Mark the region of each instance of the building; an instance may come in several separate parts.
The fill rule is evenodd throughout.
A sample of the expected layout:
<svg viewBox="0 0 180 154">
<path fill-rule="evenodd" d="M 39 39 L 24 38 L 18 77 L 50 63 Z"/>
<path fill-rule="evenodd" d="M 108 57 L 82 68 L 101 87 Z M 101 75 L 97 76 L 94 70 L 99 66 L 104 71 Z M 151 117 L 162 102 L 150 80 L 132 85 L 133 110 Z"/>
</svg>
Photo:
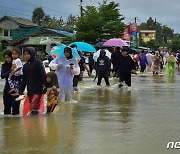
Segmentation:
<svg viewBox="0 0 180 154">
<path fill-rule="evenodd" d="M 156 31 L 154 30 L 141 30 L 139 31 L 140 39 L 142 39 L 142 41 L 147 42 L 149 42 L 151 40 L 156 40 Z"/>
<path fill-rule="evenodd" d="M 38 27 L 38 25 L 27 19 L 18 18 L 7 16 L 5 16 L 1 18 L 0 21 L 0 27 L 2 30 L 2 35 L 0 36 L 2 41 L 0 42 L 3 43 L 7 43 L 7 44 L 12 42 L 12 30 L 20 28 L 26 28 L 28 29 L 34 27 Z"/>
<path fill-rule="evenodd" d="M 22 49 L 28 46 L 32 46 L 37 48 L 38 54 L 39 55 L 44 54 L 42 53 L 48 54 L 48 53 L 50 50 L 50 46 L 52 43 L 61 44 L 62 39 L 65 37 L 71 37 L 75 34 L 66 31 L 60 30 L 50 29 L 41 27 L 31 21 L 27 19 L 18 18 L 7 16 L 5 16 L 0 19 L 0 28 L 2 29 L 2 33 L 0 37 L 1 42 L 2 46 L 17 46 L 21 48 Z"/>
</svg>

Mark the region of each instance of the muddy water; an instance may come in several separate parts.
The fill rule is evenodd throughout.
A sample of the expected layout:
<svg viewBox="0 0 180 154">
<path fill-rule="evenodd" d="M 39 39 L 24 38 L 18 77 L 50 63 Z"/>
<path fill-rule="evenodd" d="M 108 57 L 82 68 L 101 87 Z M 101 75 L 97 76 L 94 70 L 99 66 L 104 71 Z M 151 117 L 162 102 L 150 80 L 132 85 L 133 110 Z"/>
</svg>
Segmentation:
<svg viewBox="0 0 180 154">
<path fill-rule="evenodd" d="M 1 114 L 0 119 L 0 153 L 15 154 L 37 154 L 41 153 L 44 154 L 48 153 L 57 154 L 132 154 L 168 154 L 180 153 L 178 149 L 171 149 L 167 150 L 166 146 L 169 141 L 180 141 L 180 74 L 177 70 L 176 76 L 172 77 L 145 75 L 138 74 L 137 76 L 132 76 L 132 82 L 133 88 L 129 89 L 125 88 L 121 89 L 117 89 L 118 83 L 116 79 L 111 79 L 111 86 L 107 87 L 103 85 L 98 88 L 92 79 L 85 78 L 83 82 L 79 84 L 80 92 L 74 94 L 74 101 L 70 104 L 57 106 L 56 113 L 50 116 L 24 117 L 8 117 Z M 3 105 L 1 104 L 0 108 L 3 109 Z"/>
</svg>

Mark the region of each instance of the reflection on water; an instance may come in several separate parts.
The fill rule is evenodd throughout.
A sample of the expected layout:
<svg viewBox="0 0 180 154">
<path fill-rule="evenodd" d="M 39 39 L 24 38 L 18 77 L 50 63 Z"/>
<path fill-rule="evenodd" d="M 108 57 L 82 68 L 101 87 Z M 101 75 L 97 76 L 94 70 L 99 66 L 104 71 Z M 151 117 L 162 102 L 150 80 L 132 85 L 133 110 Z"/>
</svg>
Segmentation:
<svg viewBox="0 0 180 154">
<path fill-rule="evenodd" d="M 180 141 L 179 133 L 180 123 L 179 113 L 180 109 L 179 103 L 180 83 L 180 79 L 178 70 L 176 76 L 169 77 L 161 75 L 156 76 L 140 74 L 142 75 L 133 76 L 132 81 L 133 88 L 131 90 L 127 88 L 118 89 L 118 84 L 116 79 L 111 79 L 111 87 L 102 86 L 98 87 L 92 81 L 92 79 L 84 79 L 87 84 L 80 83 L 80 93 L 74 93 L 74 101 L 69 104 L 59 104 L 54 114 L 49 116 L 25 117 L 8 117 L 0 116 L 0 143 L 1 153 L 14 154 L 37 154 L 41 153 L 66 154 L 82 154 L 86 153 L 101 154 L 117 153 L 126 154 L 157 154 L 180 153 L 176 150 L 167 150 L 166 146 L 169 141 Z M 1 104 L 1 109 L 3 108 Z"/>
</svg>

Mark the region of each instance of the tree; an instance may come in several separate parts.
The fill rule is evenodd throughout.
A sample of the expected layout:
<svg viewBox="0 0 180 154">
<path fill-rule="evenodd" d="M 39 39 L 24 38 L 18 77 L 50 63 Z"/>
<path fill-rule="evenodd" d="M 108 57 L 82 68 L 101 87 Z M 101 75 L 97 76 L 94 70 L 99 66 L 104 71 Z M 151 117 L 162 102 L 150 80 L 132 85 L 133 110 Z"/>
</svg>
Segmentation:
<svg viewBox="0 0 180 154">
<path fill-rule="evenodd" d="M 175 51 L 180 50 L 180 39 L 176 39 L 172 40 L 172 51 Z"/>
<path fill-rule="evenodd" d="M 48 21 L 44 21 L 44 22 L 43 26 L 47 28 L 58 29 L 62 29 L 63 27 L 63 19 L 62 21 L 60 17 L 60 20 L 59 20 L 54 17 L 52 19 L 51 17 Z"/>
<path fill-rule="evenodd" d="M 82 16 L 77 19 L 76 26 L 76 31 L 77 31 L 76 35 L 76 39 L 79 41 L 85 41 L 91 43 L 97 43 L 97 42 L 106 40 L 110 38 L 118 37 L 118 38 L 122 36 L 122 32 L 123 33 L 125 28 L 123 23 L 122 22 L 123 19 L 121 14 L 119 12 L 119 4 L 114 2 L 110 2 L 108 5 L 106 1 L 102 1 L 104 2 L 97 8 L 93 6 L 87 6 L 83 13 L 83 16 Z"/>
<path fill-rule="evenodd" d="M 32 17 L 32 21 L 40 26 L 41 26 L 44 20 L 45 14 L 42 8 L 43 7 L 38 7 L 34 9 Z"/>
<path fill-rule="evenodd" d="M 98 12 L 94 6 L 87 6 L 85 11 L 83 12 L 83 16 L 82 16 L 77 19 L 76 26 L 76 30 L 77 32 L 75 36 L 78 41 L 83 41 L 91 43 L 95 43 L 97 40 L 98 36 L 100 36 L 102 22 L 103 20 L 99 17 Z"/>
<path fill-rule="evenodd" d="M 75 27 L 76 17 L 71 14 L 71 16 L 70 14 L 64 26 L 64 30 L 70 31 L 73 32 Z"/>
<path fill-rule="evenodd" d="M 153 40 L 151 40 L 146 43 L 146 47 L 151 48 L 155 50 L 157 50 L 160 46 L 160 45 L 157 41 Z"/>
<path fill-rule="evenodd" d="M 122 19 L 123 21 L 124 19 L 120 13 L 119 12 L 119 4 L 114 2 L 110 2 L 108 5 L 106 1 L 104 1 L 104 3 L 100 6 L 99 11 L 99 16 L 103 18 L 103 22 L 102 29 L 103 32 L 101 36 L 102 36 L 102 40 L 113 38 L 118 38 L 122 36 L 122 34 L 124 31 L 125 30 L 124 23 L 122 23 Z"/>
<path fill-rule="evenodd" d="M 139 27 L 140 30 L 155 30 L 156 32 L 156 39 L 157 43 L 161 44 L 159 45 L 162 46 L 167 45 L 169 40 L 172 40 L 174 36 L 174 30 L 167 26 L 160 23 L 155 20 L 155 21 L 150 17 L 145 23 L 141 23 Z"/>
</svg>

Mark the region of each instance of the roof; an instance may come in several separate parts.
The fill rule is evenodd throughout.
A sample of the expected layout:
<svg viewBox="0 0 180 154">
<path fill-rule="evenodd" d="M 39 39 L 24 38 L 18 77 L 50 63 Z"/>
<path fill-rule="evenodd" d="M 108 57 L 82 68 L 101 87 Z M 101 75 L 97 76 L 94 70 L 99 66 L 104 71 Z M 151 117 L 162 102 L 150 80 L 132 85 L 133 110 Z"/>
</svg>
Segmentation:
<svg viewBox="0 0 180 154">
<path fill-rule="evenodd" d="M 66 36 L 70 37 L 74 35 L 73 33 L 68 32 L 61 30 L 49 29 L 37 27 L 33 28 L 19 28 L 12 31 L 13 44 L 17 44 L 23 41 L 24 40 L 28 39 L 30 37 L 35 37 L 44 33 L 48 33 L 49 35 L 51 34 L 55 34 L 60 37 L 61 36 Z"/>
<path fill-rule="evenodd" d="M 49 30 L 60 34 L 66 36 L 70 37 L 74 36 L 74 33 L 73 33 L 66 31 L 53 29 L 47 29 Z"/>
<path fill-rule="evenodd" d="M 37 27 L 33 27 L 35 28 L 20 28 L 12 30 L 12 40 L 17 40 L 23 38 L 28 37 L 33 34 L 37 33 L 41 31 L 41 28 Z"/>
<path fill-rule="evenodd" d="M 0 21 L 7 19 L 8 19 L 15 22 L 22 27 L 37 27 L 39 26 L 31 21 L 31 20 L 20 18 L 8 16 L 3 16 L 5 17 L 0 18 Z"/>
</svg>

